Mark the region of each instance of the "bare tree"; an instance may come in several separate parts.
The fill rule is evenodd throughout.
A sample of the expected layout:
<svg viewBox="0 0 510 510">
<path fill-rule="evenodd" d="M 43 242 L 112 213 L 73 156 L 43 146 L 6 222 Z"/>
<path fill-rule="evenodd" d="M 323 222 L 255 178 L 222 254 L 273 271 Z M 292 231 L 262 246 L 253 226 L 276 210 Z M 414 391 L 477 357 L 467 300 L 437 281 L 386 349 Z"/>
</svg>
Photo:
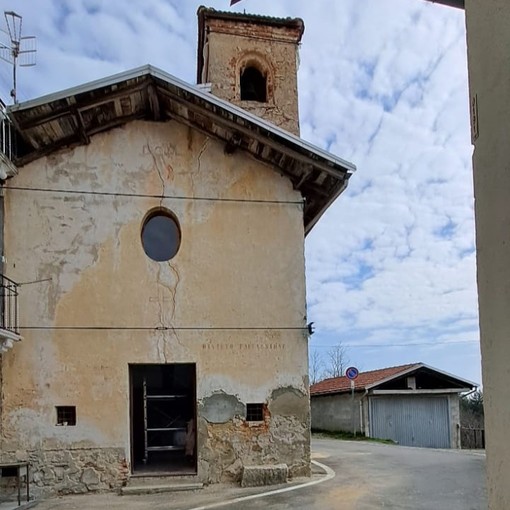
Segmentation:
<svg viewBox="0 0 510 510">
<path fill-rule="evenodd" d="M 340 377 L 344 375 L 345 370 L 348 366 L 350 362 L 348 355 L 348 351 L 346 347 L 339 343 L 327 351 L 327 359 L 326 368 L 325 372 L 328 377 Z"/>
<path fill-rule="evenodd" d="M 310 351 L 309 360 L 309 378 L 310 384 L 314 384 L 318 382 L 324 378 L 324 361 L 319 351 L 315 349 Z"/>
</svg>

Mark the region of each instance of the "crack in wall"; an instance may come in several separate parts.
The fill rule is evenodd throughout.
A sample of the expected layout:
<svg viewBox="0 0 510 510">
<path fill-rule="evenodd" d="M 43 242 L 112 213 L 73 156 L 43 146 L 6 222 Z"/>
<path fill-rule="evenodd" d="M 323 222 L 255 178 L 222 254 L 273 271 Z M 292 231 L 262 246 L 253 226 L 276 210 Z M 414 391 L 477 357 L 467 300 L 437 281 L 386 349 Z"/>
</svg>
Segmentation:
<svg viewBox="0 0 510 510">
<path fill-rule="evenodd" d="M 201 173 L 201 163 L 202 165 L 201 159 L 204 153 L 207 149 L 209 142 L 210 138 L 206 138 L 202 145 L 197 157 L 197 164 L 196 173 L 199 174 Z M 192 196 L 195 196 L 195 186 L 194 175 L 195 171 L 191 171 L 190 174 Z"/>
<path fill-rule="evenodd" d="M 176 310 L 176 303 L 178 288 L 180 281 L 180 275 L 177 269 L 168 260 L 168 266 L 176 281 L 173 286 L 165 284 L 162 278 L 162 266 L 158 268 L 157 282 L 161 295 L 158 291 L 159 321 L 159 326 L 163 329 L 170 328 L 174 336 L 181 347 L 185 347 L 173 326 Z M 159 207 L 163 209 L 163 201 L 166 194 L 166 184 L 163 175 L 163 170 L 160 164 L 161 162 L 154 150 L 150 145 L 149 140 L 147 140 L 146 145 L 147 151 L 152 158 L 154 167 L 161 183 L 161 194 Z M 167 363 L 167 352 L 168 345 L 164 330 L 157 343 L 158 357 Z M 168 324 L 165 319 L 164 298 L 164 289 L 170 294 L 171 302 Z M 200 172 L 201 163 L 200 159 L 208 144 L 209 140 L 208 137 L 204 142 L 198 157 L 198 172 Z M 190 172 L 192 192 L 194 196 L 194 187 L 193 172 Z"/>
<path fill-rule="evenodd" d="M 167 363 L 165 344 L 165 332 L 161 331 L 158 338 L 157 343 L 157 350 L 159 359 Z M 159 326 L 164 330 L 165 326 L 164 315 L 163 303 L 164 299 L 163 293 L 161 293 L 161 298 L 158 291 L 158 295 L 159 319 Z M 158 267 L 157 282 L 158 287 L 162 285 L 161 278 L 161 273 L 162 267 L 160 264 Z"/>
<path fill-rule="evenodd" d="M 162 207 L 162 203 L 165 195 L 165 182 L 163 178 L 162 172 L 159 166 L 158 159 L 150 145 L 149 140 L 147 140 L 146 147 L 148 152 L 151 156 L 154 164 L 154 167 L 159 177 L 161 183 L 162 191 L 161 189 L 160 207 Z"/>
<path fill-rule="evenodd" d="M 172 298 L 172 303 L 170 317 L 170 322 L 169 327 L 171 328 L 174 335 L 179 345 L 184 348 L 184 344 L 181 341 L 177 332 L 173 327 L 175 316 L 176 311 L 177 295 L 178 289 L 180 282 L 180 275 L 176 268 L 172 265 L 170 261 L 168 261 L 168 266 L 175 278 L 175 283 L 173 289 L 173 293 L 171 288 L 167 287 L 171 294 Z"/>
<path fill-rule="evenodd" d="M 162 270 L 162 265 L 158 265 L 157 279 L 158 293 L 157 298 L 159 310 L 159 325 L 162 329 L 157 340 L 157 350 L 158 358 L 166 363 L 168 363 L 166 352 L 166 340 L 164 328 L 166 327 L 164 317 L 164 294 L 163 289 L 167 289 L 170 293 L 174 302 L 174 314 L 175 312 L 175 292 L 163 283 L 161 276 Z M 161 183 L 161 195 L 158 207 L 163 208 L 163 202 L 166 190 L 165 183 L 159 163 L 156 155 L 150 145 L 149 140 L 147 140 L 146 145 L 147 151 L 152 158 L 154 167 Z"/>
</svg>

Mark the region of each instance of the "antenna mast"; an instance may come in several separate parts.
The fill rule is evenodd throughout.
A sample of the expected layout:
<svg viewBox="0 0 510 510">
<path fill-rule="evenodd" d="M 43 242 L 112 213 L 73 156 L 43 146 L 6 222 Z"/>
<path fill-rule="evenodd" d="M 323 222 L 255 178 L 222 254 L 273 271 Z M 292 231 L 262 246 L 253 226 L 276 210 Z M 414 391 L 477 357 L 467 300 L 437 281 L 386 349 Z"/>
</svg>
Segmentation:
<svg viewBox="0 0 510 510">
<path fill-rule="evenodd" d="M 22 27 L 22 17 L 13 11 L 4 11 L 7 30 L 1 30 L 0 35 L 6 39 L 5 43 L 0 41 L 0 58 L 13 66 L 13 87 L 10 93 L 15 105 L 17 102 L 17 66 L 24 67 L 34 66 L 36 63 L 36 38 L 32 36 L 21 37 Z"/>
</svg>

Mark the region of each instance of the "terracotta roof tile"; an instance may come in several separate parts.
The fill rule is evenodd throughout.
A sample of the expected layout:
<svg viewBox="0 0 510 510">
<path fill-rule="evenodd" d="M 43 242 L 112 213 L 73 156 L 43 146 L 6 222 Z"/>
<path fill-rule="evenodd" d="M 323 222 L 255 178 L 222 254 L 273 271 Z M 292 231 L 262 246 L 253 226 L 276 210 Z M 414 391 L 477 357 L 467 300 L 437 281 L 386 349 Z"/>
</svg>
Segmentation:
<svg viewBox="0 0 510 510">
<path fill-rule="evenodd" d="M 358 376 L 355 380 L 355 390 L 364 390 L 368 386 L 372 385 L 389 377 L 397 375 L 408 370 L 413 367 L 418 367 L 422 365 L 421 363 L 415 363 L 364 372 L 360 372 Z M 310 387 L 310 395 L 321 395 L 323 394 L 349 392 L 351 388 L 351 382 L 346 376 L 333 378 L 326 379 L 315 384 Z"/>
<path fill-rule="evenodd" d="M 197 12 L 198 16 L 216 18 L 249 22 L 255 23 L 272 24 L 292 28 L 297 28 L 304 32 L 304 23 L 301 18 L 297 18 L 285 17 L 287 18 L 269 16 L 265 15 L 249 14 L 245 13 L 228 11 L 217 10 L 213 8 L 209 8 L 204 6 L 200 6 Z"/>
</svg>

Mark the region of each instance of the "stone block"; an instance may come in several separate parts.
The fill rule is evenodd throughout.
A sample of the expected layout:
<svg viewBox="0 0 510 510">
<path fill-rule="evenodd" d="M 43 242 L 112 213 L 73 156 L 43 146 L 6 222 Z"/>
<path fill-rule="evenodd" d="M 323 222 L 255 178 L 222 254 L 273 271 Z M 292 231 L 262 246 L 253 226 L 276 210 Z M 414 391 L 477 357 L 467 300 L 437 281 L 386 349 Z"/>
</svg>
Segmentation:
<svg viewBox="0 0 510 510">
<path fill-rule="evenodd" d="M 84 468 L 81 478 L 81 482 L 90 490 L 92 489 L 100 483 L 100 478 L 98 473 L 91 467 Z"/>
<path fill-rule="evenodd" d="M 244 466 L 241 482 L 241 487 L 251 487 L 282 484 L 286 483 L 288 478 L 288 466 L 285 464 L 276 464 L 274 465 L 264 465 Z"/>
</svg>

